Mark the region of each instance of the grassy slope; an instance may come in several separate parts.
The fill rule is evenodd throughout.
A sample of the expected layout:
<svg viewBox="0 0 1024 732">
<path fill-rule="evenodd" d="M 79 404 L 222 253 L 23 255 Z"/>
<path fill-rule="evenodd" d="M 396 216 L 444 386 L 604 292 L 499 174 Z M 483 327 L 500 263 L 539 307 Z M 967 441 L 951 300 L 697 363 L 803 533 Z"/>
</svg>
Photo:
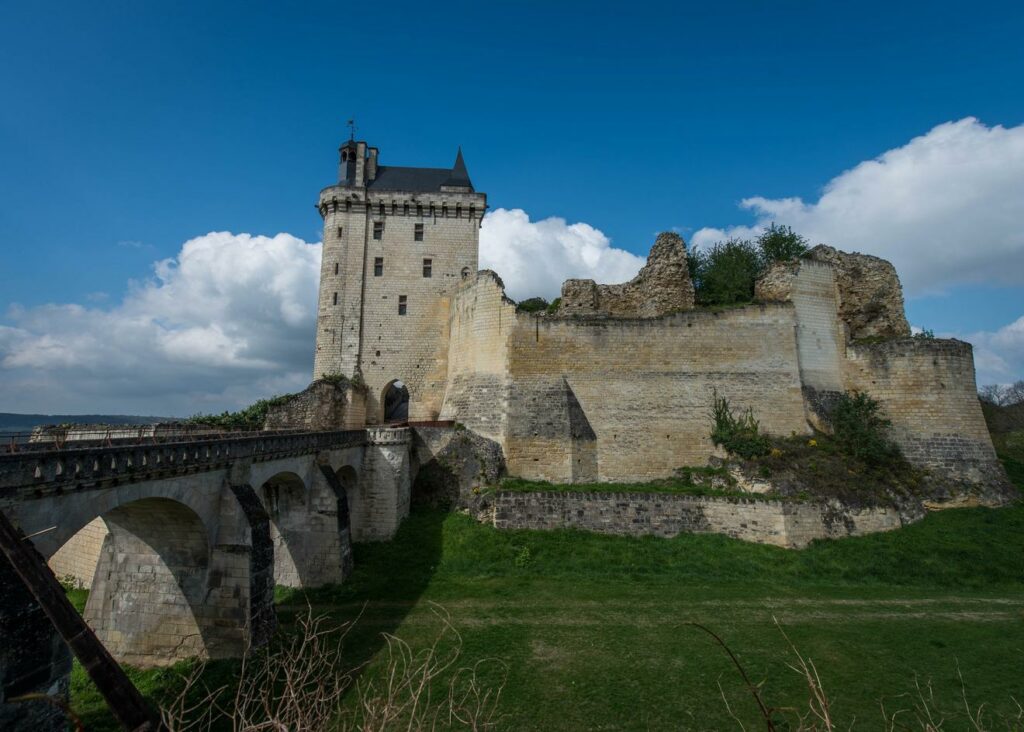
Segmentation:
<svg viewBox="0 0 1024 732">
<path fill-rule="evenodd" d="M 748 544 L 716 536 L 681 536 L 672 540 L 602 536 L 573 532 L 500 532 L 461 516 L 426 511 L 412 515 L 393 543 L 356 546 L 356 573 L 344 586 L 300 594 L 278 593 L 284 621 L 307 601 L 342 621 L 362 615 L 345 646 L 354 663 L 371 658 L 370 675 L 380 668 L 381 631 L 391 632 L 421 647 L 441 628 L 430 603 L 446 607 L 463 638 L 463 659 L 500 658 L 510 666 L 504 701 L 509 729 L 631 729 L 734 728 L 717 688 L 720 681 L 736 715 L 756 725 L 753 705 L 721 650 L 687 621 L 703 622 L 723 636 L 773 705 L 802 705 L 807 697 L 796 674 L 788 668 L 787 644 L 771 620 L 776 617 L 802 652 L 816 662 L 839 719 L 875 729 L 881 720 L 878 701 L 888 697 L 887 707 L 912 705 L 912 700 L 891 698 L 914 690 L 915 676 L 932 682 L 942 705 L 952 712 L 961 707 L 958 663 L 970 698 L 1006 714 L 1024 692 L 1024 505 L 999 510 L 977 509 L 942 512 L 899 532 L 817 544 L 800 552 Z M 77 667 L 72 698 L 92 729 L 113 728 L 95 692 Z M 157 695 L 174 683 L 167 671 L 132 673 L 145 694 Z M 211 672 L 217 682 L 231 673 L 231 664 L 219 664 Z"/>
</svg>

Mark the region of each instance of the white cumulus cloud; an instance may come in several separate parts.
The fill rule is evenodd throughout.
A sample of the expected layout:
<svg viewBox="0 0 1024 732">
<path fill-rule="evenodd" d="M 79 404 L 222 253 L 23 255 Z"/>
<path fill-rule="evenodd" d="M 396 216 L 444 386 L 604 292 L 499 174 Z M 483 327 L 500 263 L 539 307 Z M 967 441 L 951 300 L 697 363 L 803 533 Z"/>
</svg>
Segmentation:
<svg viewBox="0 0 1024 732">
<path fill-rule="evenodd" d="M 41 412 L 111 411 L 175 416 L 244 405 L 258 398 L 305 387 L 311 375 L 321 245 L 308 243 L 287 234 L 271 237 L 215 232 L 186 241 L 176 257 L 156 262 L 152 279 L 131 284 L 123 301 L 111 307 L 87 307 L 77 304 L 49 304 L 31 308 L 9 307 L 6 325 L 0 326 L 0 368 L 5 372 L 0 387 L 0 400 L 5 410 Z"/>
<path fill-rule="evenodd" d="M 909 296 L 942 290 L 957 284 L 990 282 L 1017 285 L 1024 284 L 1024 125 L 1014 127 L 988 126 L 971 117 L 937 126 L 925 134 L 839 175 L 827 184 L 817 202 L 806 202 L 800 198 L 771 199 L 757 196 L 744 199 L 740 205 L 754 214 L 754 224 L 701 229 L 693 236 L 694 245 L 701 246 L 728 236 L 750 237 L 772 221 L 789 225 L 815 243 L 827 243 L 839 248 L 878 255 L 894 262 Z"/>
<path fill-rule="evenodd" d="M 539 295 L 550 300 L 559 295 L 563 280 L 571 278 L 589 278 L 601 283 L 617 283 L 627 281 L 635 276 L 646 260 L 622 249 L 612 247 L 609 239 L 603 232 L 585 223 L 568 224 L 565 219 L 553 217 L 533 222 L 523 209 L 499 209 L 485 215 L 480 234 L 480 267 L 497 271 L 505 284 L 508 296 L 517 300 Z"/>
<path fill-rule="evenodd" d="M 1008 384 L 1024 378 L 1024 315 L 1013 322 L 994 331 L 984 331 L 972 333 L 961 337 L 974 345 L 975 366 L 978 385 L 993 384 Z"/>
</svg>

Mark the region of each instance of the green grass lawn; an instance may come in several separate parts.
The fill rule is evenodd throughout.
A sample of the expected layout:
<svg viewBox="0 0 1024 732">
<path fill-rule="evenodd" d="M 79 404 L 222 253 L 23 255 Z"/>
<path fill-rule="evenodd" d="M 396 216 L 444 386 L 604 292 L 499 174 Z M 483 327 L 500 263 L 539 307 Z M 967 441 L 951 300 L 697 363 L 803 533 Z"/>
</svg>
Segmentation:
<svg viewBox="0 0 1024 732">
<path fill-rule="evenodd" d="M 984 702 L 994 715 L 1014 713 L 1013 697 L 1024 702 L 1024 505 L 1000 509 L 960 509 L 931 514 L 921 523 L 896 532 L 818 543 L 801 552 L 751 544 L 713 535 L 684 535 L 671 539 L 606 536 L 572 531 L 499 531 L 459 514 L 420 510 L 405 521 L 395 541 L 355 546 L 355 574 L 342 586 L 301 593 L 278 590 L 279 611 L 284 626 L 309 604 L 340 622 L 360 618 L 345 641 L 353 665 L 368 661 L 365 679 L 380 673 L 383 658 L 381 632 L 392 633 L 421 649 L 443 628 L 434 606 L 444 607 L 462 638 L 462 662 L 499 658 L 509 669 L 502 699 L 505 730 L 737 729 L 721 696 L 749 729 L 759 728 L 756 708 L 725 653 L 694 622 L 707 626 L 723 638 L 773 707 L 806 707 L 807 689 L 788 664 L 795 661 L 775 619 L 804 656 L 814 661 L 841 727 L 881 728 L 881 702 L 890 710 L 914 707 L 918 685 L 931 687 L 940 710 L 948 716 L 962 713 L 961 681 L 972 706 Z M 75 667 L 72 702 L 91 730 L 116 728 L 84 673 Z M 130 672 L 144 694 L 158 700 L 176 687 L 173 671 Z M 214 684 L 230 678 L 236 665 L 226 661 L 207 669 Z M 484 682 L 498 684 L 502 675 L 495 664 L 482 671 Z M 966 729 L 962 719 L 947 722 L 948 729 Z"/>
</svg>

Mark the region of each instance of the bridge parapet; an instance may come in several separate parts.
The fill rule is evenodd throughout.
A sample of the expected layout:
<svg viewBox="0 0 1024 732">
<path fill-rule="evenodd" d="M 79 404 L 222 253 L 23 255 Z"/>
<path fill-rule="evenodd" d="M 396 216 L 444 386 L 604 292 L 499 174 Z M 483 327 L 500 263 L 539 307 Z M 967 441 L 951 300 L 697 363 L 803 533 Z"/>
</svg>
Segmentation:
<svg viewBox="0 0 1024 732">
<path fill-rule="evenodd" d="M 223 468 L 234 462 L 247 459 L 256 462 L 315 453 L 325 450 L 366 444 L 368 436 L 365 430 L 334 430 L 311 432 L 293 432 L 281 434 L 255 434 L 214 439 L 174 443 L 113 445 L 0 454 L 0 489 L 5 492 L 31 489 L 38 493 L 70 489 L 79 490 L 168 477 Z"/>
<path fill-rule="evenodd" d="M 367 444 L 374 445 L 383 445 L 402 444 L 407 443 L 410 439 L 410 430 L 406 427 L 372 427 L 365 430 L 367 438 Z"/>
</svg>

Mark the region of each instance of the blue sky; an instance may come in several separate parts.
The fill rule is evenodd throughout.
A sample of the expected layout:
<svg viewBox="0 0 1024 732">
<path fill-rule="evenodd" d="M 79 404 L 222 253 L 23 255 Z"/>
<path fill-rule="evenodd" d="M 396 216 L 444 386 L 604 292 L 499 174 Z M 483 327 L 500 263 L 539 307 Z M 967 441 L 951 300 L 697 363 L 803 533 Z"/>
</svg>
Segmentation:
<svg viewBox="0 0 1024 732">
<path fill-rule="evenodd" d="M 336 149 L 354 115 L 361 137 L 380 147 L 384 164 L 449 165 L 461 143 L 475 184 L 488 193 L 491 209 L 522 209 L 533 223 L 555 217 L 592 226 L 608 246 L 644 257 L 658 230 L 676 229 L 690 241 L 699 230 L 729 233 L 783 209 L 739 207 L 744 198 L 819 200 L 826 185 L 860 164 L 906 146 L 944 124 L 975 118 L 961 133 L 988 146 L 993 165 L 978 172 L 996 190 L 1024 193 L 1016 157 L 998 154 L 999 144 L 1018 150 L 1016 139 L 989 134 L 994 129 L 1016 130 L 1024 124 L 1022 3 L 629 3 L 449 3 L 426 10 L 418 4 L 274 3 L 54 3 L 6 3 L 0 11 L 0 198 L 0 236 L 5 261 L 0 270 L 0 358 L 21 386 L 0 394 L 0 411 L 69 408 L 183 411 L 225 407 L 300 380 L 277 378 L 270 356 L 246 389 L 179 384 L 152 399 L 125 373 L 115 390 L 104 389 L 100 375 L 74 393 L 56 388 L 73 376 L 29 374 L 15 351 L 34 339 L 61 350 L 61 328 L 47 326 L 68 314 L 51 303 L 108 315 L 152 282 L 154 261 L 180 257 L 184 242 L 215 231 L 319 241 L 316 192 L 336 179 Z M 950 267 L 905 274 L 911 323 L 987 343 L 1001 365 L 984 372 L 990 379 L 1024 378 L 1020 342 L 1000 331 L 1024 316 L 1024 276 L 1014 272 L 1024 246 L 1014 233 L 1012 198 L 992 209 L 966 206 L 963 248 L 983 256 L 990 240 L 1003 236 L 1002 262 L 967 273 L 951 253 Z M 312 356 L 312 329 L 308 351 L 277 364 L 295 375 Z M 900 241 L 884 241 L 878 253 L 899 261 Z M 829 233 L 838 230 L 805 211 L 806 226 Z M 960 177 L 955 166 L 924 177 Z M 906 266 L 932 257 L 919 247 Z M 158 323 L 178 316 L 149 314 Z M 887 238 L 885 229 L 861 235 Z"/>
</svg>

